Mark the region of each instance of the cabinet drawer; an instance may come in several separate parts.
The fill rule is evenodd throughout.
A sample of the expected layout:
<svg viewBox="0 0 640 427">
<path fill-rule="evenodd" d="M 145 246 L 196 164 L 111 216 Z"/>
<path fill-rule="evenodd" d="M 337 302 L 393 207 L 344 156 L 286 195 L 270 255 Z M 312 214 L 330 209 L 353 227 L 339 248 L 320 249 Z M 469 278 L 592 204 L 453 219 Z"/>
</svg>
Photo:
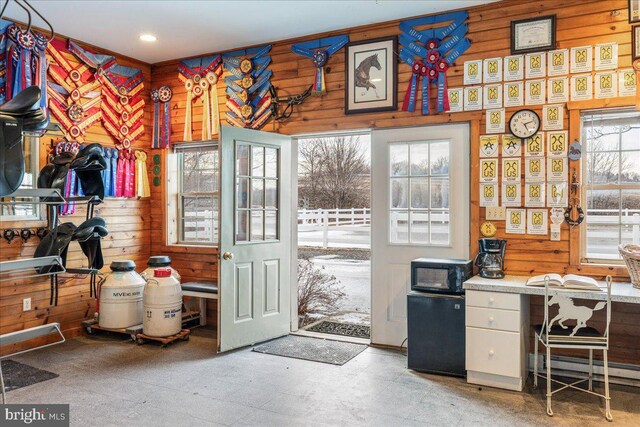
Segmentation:
<svg viewBox="0 0 640 427">
<path fill-rule="evenodd" d="M 467 306 L 471 306 L 489 308 L 493 308 L 511 310 L 520 310 L 520 304 L 521 298 L 520 294 L 514 294 L 497 292 L 479 291 L 467 291 L 466 294 Z"/>
<path fill-rule="evenodd" d="M 517 377 L 521 376 L 521 337 L 520 333 L 498 331 L 468 327 L 466 329 L 466 369 L 468 370 L 504 376 Z"/>
<path fill-rule="evenodd" d="M 466 326 L 473 327 L 515 332 L 520 332 L 520 312 L 518 311 L 495 309 L 476 307 L 467 307 L 466 318 Z"/>
</svg>

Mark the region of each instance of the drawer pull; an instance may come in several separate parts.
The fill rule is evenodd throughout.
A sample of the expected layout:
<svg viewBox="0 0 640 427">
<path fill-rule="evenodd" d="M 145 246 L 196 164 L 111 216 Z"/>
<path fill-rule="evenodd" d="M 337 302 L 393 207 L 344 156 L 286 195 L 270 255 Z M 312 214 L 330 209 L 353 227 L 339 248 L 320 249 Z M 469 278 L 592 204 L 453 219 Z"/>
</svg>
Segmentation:
<svg viewBox="0 0 640 427">
<path fill-rule="evenodd" d="M 492 316 L 488 318 L 489 322 L 489 323 L 493 323 L 494 321 L 494 317 Z"/>
<path fill-rule="evenodd" d="M 495 299 L 492 297 L 489 298 L 489 303 L 492 304 L 495 302 Z"/>
<path fill-rule="evenodd" d="M 494 350 L 490 350 L 489 352 L 489 356 L 492 357 L 494 354 Z"/>
</svg>

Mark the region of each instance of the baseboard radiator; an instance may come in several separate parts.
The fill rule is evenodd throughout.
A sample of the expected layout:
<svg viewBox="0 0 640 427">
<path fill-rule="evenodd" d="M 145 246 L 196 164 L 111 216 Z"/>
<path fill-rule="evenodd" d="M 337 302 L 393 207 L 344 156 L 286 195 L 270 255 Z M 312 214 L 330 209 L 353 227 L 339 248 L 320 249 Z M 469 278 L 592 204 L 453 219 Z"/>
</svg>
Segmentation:
<svg viewBox="0 0 640 427">
<path fill-rule="evenodd" d="M 588 375 L 588 359 L 562 356 L 552 356 L 551 361 L 552 375 L 562 376 L 572 378 L 582 378 Z M 640 387 L 640 365 L 615 363 L 609 362 L 609 383 Z M 594 380 L 602 382 L 604 377 L 602 362 L 599 360 L 594 360 Z M 546 367 L 546 355 L 540 353 L 539 358 L 539 372 L 544 374 Z M 530 371 L 533 372 L 534 362 L 534 355 L 529 353 L 529 363 Z"/>
</svg>

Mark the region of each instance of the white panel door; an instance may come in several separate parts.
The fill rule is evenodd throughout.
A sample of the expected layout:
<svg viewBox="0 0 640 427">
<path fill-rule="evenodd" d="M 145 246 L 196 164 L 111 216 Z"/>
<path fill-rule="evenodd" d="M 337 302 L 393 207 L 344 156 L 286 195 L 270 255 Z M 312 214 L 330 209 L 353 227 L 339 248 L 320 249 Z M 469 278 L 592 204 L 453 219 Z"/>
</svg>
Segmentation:
<svg viewBox="0 0 640 427">
<path fill-rule="evenodd" d="M 372 144 L 372 343 L 386 345 L 399 346 L 407 336 L 406 315 L 406 296 L 410 288 L 410 261 L 420 257 L 443 258 L 469 258 L 469 125 L 457 124 L 382 130 L 373 131 Z"/>
<path fill-rule="evenodd" d="M 219 286 L 219 351 L 226 351 L 288 334 L 290 329 L 291 214 L 290 185 L 291 140 L 289 136 L 232 127 L 223 126 L 220 133 L 221 161 L 220 267 Z"/>
</svg>

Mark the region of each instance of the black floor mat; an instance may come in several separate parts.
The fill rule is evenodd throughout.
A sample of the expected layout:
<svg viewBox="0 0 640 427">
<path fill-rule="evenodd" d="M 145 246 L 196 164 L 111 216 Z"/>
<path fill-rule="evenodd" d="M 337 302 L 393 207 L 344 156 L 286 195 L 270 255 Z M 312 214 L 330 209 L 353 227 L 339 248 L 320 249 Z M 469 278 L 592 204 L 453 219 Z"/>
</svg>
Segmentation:
<svg viewBox="0 0 640 427">
<path fill-rule="evenodd" d="M 305 330 L 315 332 L 353 337 L 369 339 L 370 337 L 370 327 L 365 325 L 360 325 L 350 324 L 328 321 L 323 321 L 319 323 L 305 329 Z"/>
<path fill-rule="evenodd" d="M 315 338 L 290 335 L 253 347 L 253 351 L 261 353 L 313 361 L 338 365 L 343 365 L 366 349 L 367 345 L 358 344 Z"/>
<path fill-rule="evenodd" d="M 6 391 L 10 391 L 14 390 L 58 377 L 59 375 L 48 371 L 37 368 L 11 360 L 2 360 L 0 364 L 2 371 Z"/>
</svg>

